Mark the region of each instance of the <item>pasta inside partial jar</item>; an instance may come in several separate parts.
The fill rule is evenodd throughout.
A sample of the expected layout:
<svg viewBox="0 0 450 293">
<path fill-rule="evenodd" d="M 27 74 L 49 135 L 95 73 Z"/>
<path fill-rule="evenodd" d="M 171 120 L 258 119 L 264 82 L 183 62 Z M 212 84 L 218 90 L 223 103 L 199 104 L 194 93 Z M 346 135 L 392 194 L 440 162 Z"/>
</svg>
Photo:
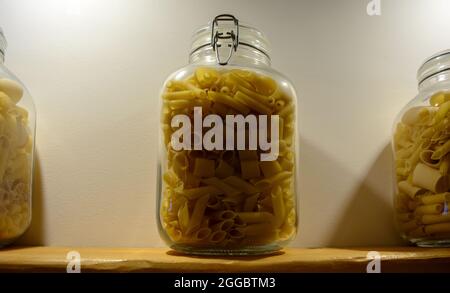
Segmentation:
<svg viewBox="0 0 450 293">
<path fill-rule="evenodd" d="M 238 59 L 244 54 L 238 50 L 230 65 L 219 66 L 213 62 L 195 62 L 171 75 L 166 82 L 161 95 L 161 148 L 159 220 L 162 238 L 175 250 L 192 254 L 225 254 L 232 255 L 269 253 L 281 249 L 295 236 L 297 225 L 296 194 L 296 96 L 290 83 L 267 66 L 255 66 Z"/>
<path fill-rule="evenodd" d="M 281 91 L 274 80 L 269 77 L 246 70 L 218 70 L 201 66 L 195 70 L 194 74 L 181 81 L 171 80 L 167 83 L 163 96 L 162 118 L 164 143 L 167 160 L 163 177 L 163 200 L 160 213 L 163 228 L 167 235 L 177 248 L 183 250 L 202 248 L 210 248 L 251 253 L 255 247 L 271 245 L 291 239 L 296 232 L 296 219 L 294 177 L 294 116 L 293 98 Z M 228 122 L 237 116 L 254 117 L 254 121 L 271 120 L 272 114 L 279 116 L 277 127 L 279 148 L 276 160 L 261 161 L 261 157 L 269 152 L 263 150 L 260 145 L 254 150 L 230 150 L 219 146 L 230 140 L 230 134 L 236 138 L 239 130 L 235 128 L 244 125 L 233 119 L 234 128 Z M 180 115 L 189 119 L 189 124 L 195 127 L 195 123 L 202 123 L 212 116 L 215 123 L 209 124 L 204 130 L 203 143 L 213 128 L 220 129 L 212 140 L 218 148 L 211 150 L 205 145 L 199 150 L 179 150 L 179 146 L 173 146 L 174 134 L 180 131 L 176 117 Z M 246 135 L 263 136 L 258 131 L 247 126 Z M 199 116 L 195 118 L 197 109 L 201 110 Z M 196 139 L 191 128 L 189 134 Z"/>
<path fill-rule="evenodd" d="M 4 60 L 6 49 L 6 40 L 0 27 L 0 247 L 10 244 L 24 233 L 28 227 L 31 221 L 31 201 L 35 124 L 35 114 L 33 102 L 28 92 L 22 83 L 8 70 L 4 64 Z"/>
<path fill-rule="evenodd" d="M 450 215 L 448 210 L 450 201 L 450 180 L 449 176 L 450 160 L 450 86 L 449 82 L 450 68 L 442 71 L 442 67 L 450 64 L 450 52 L 444 52 L 431 57 L 419 70 L 419 96 L 407 105 L 400 115 L 394 129 L 393 146 L 394 150 L 396 182 L 395 195 L 395 217 L 399 231 L 404 238 L 420 246 L 429 247 L 450 245 Z"/>
</svg>

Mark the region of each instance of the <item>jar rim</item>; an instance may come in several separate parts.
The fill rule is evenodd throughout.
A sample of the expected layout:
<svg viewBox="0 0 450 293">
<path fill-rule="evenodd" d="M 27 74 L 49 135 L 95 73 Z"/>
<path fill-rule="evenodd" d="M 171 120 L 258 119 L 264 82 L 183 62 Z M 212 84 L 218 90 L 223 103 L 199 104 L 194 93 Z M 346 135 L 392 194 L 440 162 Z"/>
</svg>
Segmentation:
<svg viewBox="0 0 450 293">
<path fill-rule="evenodd" d="M 254 27 L 244 23 L 239 22 L 239 40 L 238 45 L 248 47 L 256 50 L 263 54 L 270 60 L 270 44 L 268 40 L 264 34 L 260 31 Z M 206 25 L 204 25 L 195 31 L 192 36 L 190 55 L 191 55 L 204 48 L 208 48 L 212 49 L 211 42 L 211 35 L 212 23 L 211 21 Z"/>
<path fill-rule="evenodd" d="M 427 58 L 422 64 L 419 68 L 417 74 L 417 78 L 419 86 L 425 81 L 432 77 L 433 77 L 442 73 L 450 70 L 450 48 L 439 52 Z"/>
</svg>

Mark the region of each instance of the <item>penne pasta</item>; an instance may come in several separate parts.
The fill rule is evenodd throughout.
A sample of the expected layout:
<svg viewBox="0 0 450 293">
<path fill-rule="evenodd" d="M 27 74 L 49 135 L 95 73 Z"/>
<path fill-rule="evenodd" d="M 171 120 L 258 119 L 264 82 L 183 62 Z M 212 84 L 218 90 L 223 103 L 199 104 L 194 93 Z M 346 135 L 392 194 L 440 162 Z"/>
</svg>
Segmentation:
<svg viewBox="0 0 450 293">
<path fill-rule="evenodd" d="M 266 212 L 240 212 L 242 213 L 237 213 L 237 215 L 243 222 L 248 224 L 261 223 L 272 223 L 274 220 L 274 215 L 270 213 Z"/>
<path fill-rule="evenodd" d="M 224 182 L 243 192 L 243 193 L 247 195 L 251 195 L 259 192 L 259 190 L 254 186 L 246 181 L 236 176 L 231 176 L 224 179 Z"/>
<path fill-rule="evenodd" d="M 201 224 L 204 217 L 205 210 L 209 199 L 209 195 L 206 195 L 201 197 L 196 201 L 192 214 L 192 215 L 189 220 L 186 231 L 187 234 L 189 234 L 196 229 L 200 227 L 200 223 Z"/>
<path fill-rule="evenodd" d="M 161 225 L 171 241 L 193 251 L 197 248 L 231 250 L 245 248 L 254 245 L 266 245 L 290 239 L 295 233 L 297 223 L 294 176 L 295 158 L 295 100 L 285 93 L 275 80 L 258 73 L 240 69 L 220 70 L 210 67 L 198 67 L 192 74 L 180 80 L 175 79 L 168 82 L 162 95 L 161 124 L 162 141 L 165 145 L 163 152 L 165 160 L 161 161 L 162 175 Z M 271 129 L 266 133 L 260 133 L 259 126 L 256 133 L 240 132 L 252 124 L 236 120 L 237 115 L 247 116 L 251 114 L 257 117 L 251 121 L 267 118 L 266 126 Z M 212 131 L 220 121 L 226 121 L 228 115 L 234 115 L 233 127 L 224 123 L 217 133 L 224 133 L 223 149 L 218 142 L 216 134 Z M 409 184 L 409 194 L 415 193 L 415 205 L 423 204 L 418 202 L 427 189 Z M 414 163 L 408 154 L 418 152 L 419 146 L 411 146 L 411 150 L 403 151 L 405 164 L 410 166 Z M 19 163 L 8 169 L 20 174 L 23 169 Z M 429 132 L 421 136 L 431 144 L 434 133 Z M 407 145 L 400 139 L 408 134 L 409 129 L 404 128 L 404 133 L 399 138 L 399 145 Z M 228 131 L 234 132 L 236 136 L 231 143 L 226 135 Z M 17 127 L 13 122 L 4 120 L 7 129 Z M 271 162 L 266 160 L 273 153 L 277 153 Z M 189 128 L 183 128 L 189 122 L 194 125 Z M 260 143 L 265 137 L 267 144 Z M 271 115 L 277 115 L 276 122 Z M 406 202 L 406 209 L 412 203 Z M 200 132 L 196 120 L 200 122 Z M 417 155 L 417 165 L 421 158 Z M 243 144 L 246 148 L 236 147 Z M 205 119 L 210 114 L 215 115 Z"/>
</svg>

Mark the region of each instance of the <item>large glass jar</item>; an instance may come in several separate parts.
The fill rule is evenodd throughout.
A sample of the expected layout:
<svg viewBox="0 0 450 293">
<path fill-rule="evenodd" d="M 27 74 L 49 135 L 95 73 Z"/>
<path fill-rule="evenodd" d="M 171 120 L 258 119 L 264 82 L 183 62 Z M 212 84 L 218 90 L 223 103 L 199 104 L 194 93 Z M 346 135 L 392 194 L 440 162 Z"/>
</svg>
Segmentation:
<svg viewBox="0 0 450 293">
<path fill-rule="evenodd" d="M 395 216 L 398 228 L 403 238 L 422 247 L 450 246 L 450 216 L 449 212 L 450 194 L 449 174 L 450 164 L 450 49 L 430 57 L 418 70 L 419 93 L 401 112 L 396 120 L 393 130 L 393 144 L 395 163 Z"/>
<path fill-rule="evenodd" d="M 23 84 L 5 67 L 4 62 L 6 46 L 6 40 L 0 27 L 0 247 L 10 243 L 16 239 L 24 233 L 28 227 L 31 221 L 31 201 L 33 160 L 35 129 L 35 112 L 33 102 L 28 92 Z"/>
<path fill-rule="evenodd" d="M 158 195 L 158 219 L 161 236 L 172 249 L 191 254 L 226 254 L 230 255 L 263 254 L 281 249 L 295 236 L 297 224 L 296 198 L 297 194 L 296 105 L 296 94 L 292 85 L 284 76 L 270 67 L 269 46 L 266 37 L 255 28 L 241 24 L 231 15 L 219 15 L 207 26 L 194 33 L 189 64 L 169 76 L 161 92 L 161 110 L 160 153 Z"/>
</svg>

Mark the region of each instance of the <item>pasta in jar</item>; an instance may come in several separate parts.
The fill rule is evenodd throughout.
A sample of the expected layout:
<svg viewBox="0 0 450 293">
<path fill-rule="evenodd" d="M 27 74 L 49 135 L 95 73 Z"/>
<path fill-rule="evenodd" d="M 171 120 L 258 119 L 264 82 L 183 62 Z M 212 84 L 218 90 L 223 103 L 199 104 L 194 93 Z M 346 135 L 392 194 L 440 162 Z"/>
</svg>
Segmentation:
<svg viewBox="0 0 450 293">
<path fill-rule="evenodd" d="M 280 249 L 295 236 L 297 224 L 296 195 L 296 146 L 295 139 L 296 117 L 296 97 L 291 85 L 267 65 L 255 67 L 239 59 L 241 53 L 238 49 L 234 56 L 235 63 L 223 66 L 205 63 L 203 59 L 194 62 L 195 56 L 191 56 L 191 64 L 169 77 L 161 94 L 161 175 L 159 211 L 159 218 L 162 236 L 173 249 L 191 254 L 255 254 L 268 253 Z M 258 50 L 252 58 L 262 58 Z"/>
<path fill-rule="evenodd" d="M 0 246 L 8 244 L 23 234 L 28 227 L 31 219 L 31 196 L 33 155 L 34 143 L 34 113 L 32 101 L 22 84 L 8 71 L 4 65 L 4 54 L 6 46 L 6 41 L 0 28 Z"/>
<path fill-rule="evenodd" d="M 396 182 L 394 206 L 395 210 L 395 217 L 399 231 L 404 238 L 420 246 L 448 246 L 450 242 L 450 215 L 448 209 L 450 201 L 450 179 L 449 175 L 450 157 L 450 86 L 449 82 L 450 71 L 450 52 L 446 51 L 435 55 L 422 65 L 418 72 L 419 86 L 420 91 L 418 97 L 414 100 L 402 111 L 394 128 L 393 144 L 395 161 L 395 174 Z M 442 67 L 449 68 L 442 71 Z"/>
</svg>

